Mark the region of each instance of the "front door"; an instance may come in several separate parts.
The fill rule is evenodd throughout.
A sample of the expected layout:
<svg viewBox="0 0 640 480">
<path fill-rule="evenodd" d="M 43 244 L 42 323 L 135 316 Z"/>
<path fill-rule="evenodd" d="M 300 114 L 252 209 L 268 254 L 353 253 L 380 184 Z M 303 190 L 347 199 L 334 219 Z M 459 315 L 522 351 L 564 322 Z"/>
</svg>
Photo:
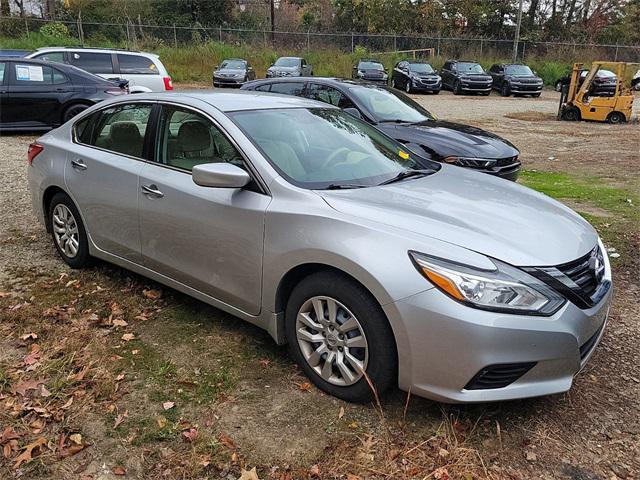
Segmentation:
<svg viewBox="0 0 640 480">
<path fill-rule="evenodd" d="M 76 205 L 82 206 L 81 213 L 92 240 L 99 249 L 137 263 L 142 263 L 141 254 L 138 215 L 138 176 L 147 155 L 145 148 L 145 137 L 153 103 L 132 103 L 110 107 L 95 113 L 77 123 L 75 135 L 77 140 L 72 146 L 67 155 L 65 170 L 65 180 Z"/>
<path fill-rule="evenodd" d="M 242 189 L 201 187 L 192 182 L 191 171 L 194 166 L 203 163 L 228 162 L 246 169 L 243 157 L 226 135 L 211 119 L 200 113 L 186 108 L 164 105 L 159 118 L 155 157 L 156 162 L 144 165 L 140 177 L 140 224 L 143 260 L 147 267 L 253 315 L 260 313 L 265 210 L 270 202 L 270 197 L 251 185 Z"/>
</svg>

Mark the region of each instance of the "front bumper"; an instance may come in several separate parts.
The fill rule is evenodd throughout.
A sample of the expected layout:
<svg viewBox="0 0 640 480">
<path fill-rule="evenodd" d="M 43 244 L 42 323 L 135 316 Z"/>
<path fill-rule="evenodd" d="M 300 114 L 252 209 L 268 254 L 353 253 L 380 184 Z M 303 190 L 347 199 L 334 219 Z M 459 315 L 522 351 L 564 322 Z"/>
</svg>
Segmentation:
<svg viewBox="0 0 640 480">
<path fill-rule="evenodd" d="M 213 86 L 216 87 L 226 86 L 233 87 L 241 87 L 244 83 L 244 79 L 226 78 L 217 77 L 213 77 Z"/>
<path fill-rule="evenodd" d="M 412 88 L 417 91 L 440 91 L 442 87 L 442 85 L 440 81 L 433 83 L 428 83 L 420 81 L 415 81 L 417 82 L 412 82 Z"/>
<path fill-rule="evenodd" d="M 534 94 L 542 92 L 543 88 L 543 84 L 521 84 L 519 85 L 511 84 L 510 89 L 511 93 Z"/>
<path fill-rule="evenodd" d="M 492 88 L 492 83 L 470 82 L 466 82 L 462 81 L 460 85 L 461 85 L 461 90 L 465 92 L 480 92 L 482 93 L 491 92 Z"/>
<path fill-rule="evenodd" d="M 394 327 L 399 353 L 399 387 L 415 394 L 439 401 L 451 403 L 486 402 L 533 397 L 564 392 L 570 389 L 574 377 L 585 365 L 603 336 L 613 289 L 610 289 L 600 303 L 588 310 L 582 310 L 568 301 L 553 317 L 541 317 L 496 313 L 471 308 L 456 302 L 434 287 L 419 294 L 385 305 L 384 310 Z M 479 389 L 464 388 L 487 366 L 532 363 L 532 367 L 513 382 L 501 388 Z"/>
</svg>

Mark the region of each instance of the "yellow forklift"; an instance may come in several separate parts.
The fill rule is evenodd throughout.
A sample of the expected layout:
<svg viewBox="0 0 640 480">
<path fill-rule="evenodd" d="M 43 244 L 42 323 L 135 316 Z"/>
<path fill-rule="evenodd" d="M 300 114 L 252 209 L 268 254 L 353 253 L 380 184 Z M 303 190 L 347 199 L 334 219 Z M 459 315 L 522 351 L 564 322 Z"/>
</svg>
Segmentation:
<svg viewBox="0 0 640 480">
<path fill-rule="evenodd" d="M 558 112 L 558 119 L 572 121 L 584 120 L 591 121 L 607 122 L 617 124 L 631 120 L 634 95 L 630 87 L 626 85 L 627 69 L 636 64 L 621 62 L 605 62 L 599 61 L 592 63 L 591 67 L 581 84 L 581 74 L 584 70 L 582 63 L 575 63 L 571 72 L 569 84 L 564 86 L 562 90 Z M 593 94 L 593 82 L 598 73 L 604 66 L 616 73 L 617 79 L 614 93 L 605 96 Z"/>
</svg>

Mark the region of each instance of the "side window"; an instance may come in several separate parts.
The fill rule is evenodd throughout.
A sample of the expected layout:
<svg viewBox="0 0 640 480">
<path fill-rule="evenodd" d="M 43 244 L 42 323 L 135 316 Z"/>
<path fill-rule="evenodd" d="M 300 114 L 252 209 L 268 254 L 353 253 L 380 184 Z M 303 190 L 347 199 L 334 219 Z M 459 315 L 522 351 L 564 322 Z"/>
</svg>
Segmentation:
<svg viewBox="0 0 640 480">
<path fill-rule="evenodd" d="M 68 80 L 66 75 L 54 68 L 44 65 L 22 64 L 15 64 L 15 84 L 19 86 L 40 85 L 50 85 L 66 83 Z"/>
<path fill-rule="evenodd" d="M 151 104 L 140 104 L 134 103 L 114 106 L 101 111 L 98 116 L 91 115 L 90 120 L 81 133 L 80 128 L 84 120 L 79 123 L 77 133 L 81 142 L 115 152 L 135 157 L 142 158 L 145 133 L 152 108 Z M 90 132 L 86 129 L 93 130 Z"/>
<path fill-rule="evenodd" d="M 269 92 L 271 89 L 271 84 L 263 84 L 265 85 L 260 85 L 253 89 L 256 91 L 267 92 Z"/>
<path fill-rule="evenodd" d="M 218 163 L 227 162 L 245 169 L 243 160 L 241 155 L 223 133 L 208 119 L 202 115 L 189 110 L 170 106 L 164 106 L 160 120 L 159 130 L 161 137 L 157 147 L 156 157 L 159 163 L 184 170 L 191 171 L 194 166 L 206 163 Z"/>
<path fill-rule="evenodd" d="M 308 88 L 307 95 L 308 98 L 330 104 L 342 108 L 355 107 L 355 105 L 343 94 L 338 90 L 332 87 L 326 85 L 311 83 Z"/>
<path fill-rule="evenodd" d="M 101 112 L 96 112 L 81 120 L 74 125 L 74 131 L 76 140 L 80 143 L 88 145 L 93 145 L 93 136 L 94 128 L 97 120 L 101 114 Z"/>
<path fill-rule="evenodd" d="M 72 52 L 70 54 L 71 60 L 71 64 L 91 73 L 98 74 L 113 74 L 113 68 L 111 54 L 109 53 Z"/>
<path fill-rule="evenodd" d="M 125 74 L 134 74 L 157 75 L 159 74 L 157 67 L 152 60 L 146 57 L 138 55 L 117 54 L 117 57 L 120 69 L 120 73 Z"/>
<path fill-rule="evenodd" d="M 0 85 L 3 84 L 5 75 L 5 65 L 7 65 L 3 62 L 0 62 Z"/>
<path fill-rule="evenodd" d="M 62 52 L 46 52 L 41 54 L 34 57 L 35 58 L 48 61 L 60 63 L 64 63 L 64 53 Z"/>
<path fill-rule="evenodd" d="M 302 96 L 304 88 L 304 82 L 300 82 L 298 83 L 275 83 L 271 84 L 271 92 L 297 96 Z"/>
<path fill-rule="evenodd" d="M 306 60 L 304 59 L 302 59 L 301 62 L 302 67 L 305 67 L 307 64 Z"/>
</svg>

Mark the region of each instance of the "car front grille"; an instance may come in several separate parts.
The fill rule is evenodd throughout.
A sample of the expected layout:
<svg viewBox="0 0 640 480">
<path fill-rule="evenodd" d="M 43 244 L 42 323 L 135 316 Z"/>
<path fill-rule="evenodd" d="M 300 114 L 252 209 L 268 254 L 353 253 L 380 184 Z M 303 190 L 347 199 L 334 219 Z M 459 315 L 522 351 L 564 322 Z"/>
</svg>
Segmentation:
<svg viewBox="0 0 640 480">
<path fill-rule="evenodd" d="M 487 366 L 480 370 L 467 384 L 464 388 L 467 390 L 476 390 L 504 388 L 517 380 L 535 366 L 536 362 L 527 362 L 523 363 L 499 364 Z"/>
<path fill-rule="evenodd" d="M 582 309 L 591 308 L 601 300 L 610 288 L 612 282 L 604 279 L 605 273 L 605 267 L 604 254 L 598 245 L 587 254 L 573 261 L 553 267 L 527 267 L 523 269 L 550 286 Z"/>
<path fill-rule="evenodd" d="M 508 157 L 497 159 L 495 165 L 499 167 L 501 167 L 511 165 L 518 163 L 518 156 L 516 155 L 517 156 Z"/>
</svg>

